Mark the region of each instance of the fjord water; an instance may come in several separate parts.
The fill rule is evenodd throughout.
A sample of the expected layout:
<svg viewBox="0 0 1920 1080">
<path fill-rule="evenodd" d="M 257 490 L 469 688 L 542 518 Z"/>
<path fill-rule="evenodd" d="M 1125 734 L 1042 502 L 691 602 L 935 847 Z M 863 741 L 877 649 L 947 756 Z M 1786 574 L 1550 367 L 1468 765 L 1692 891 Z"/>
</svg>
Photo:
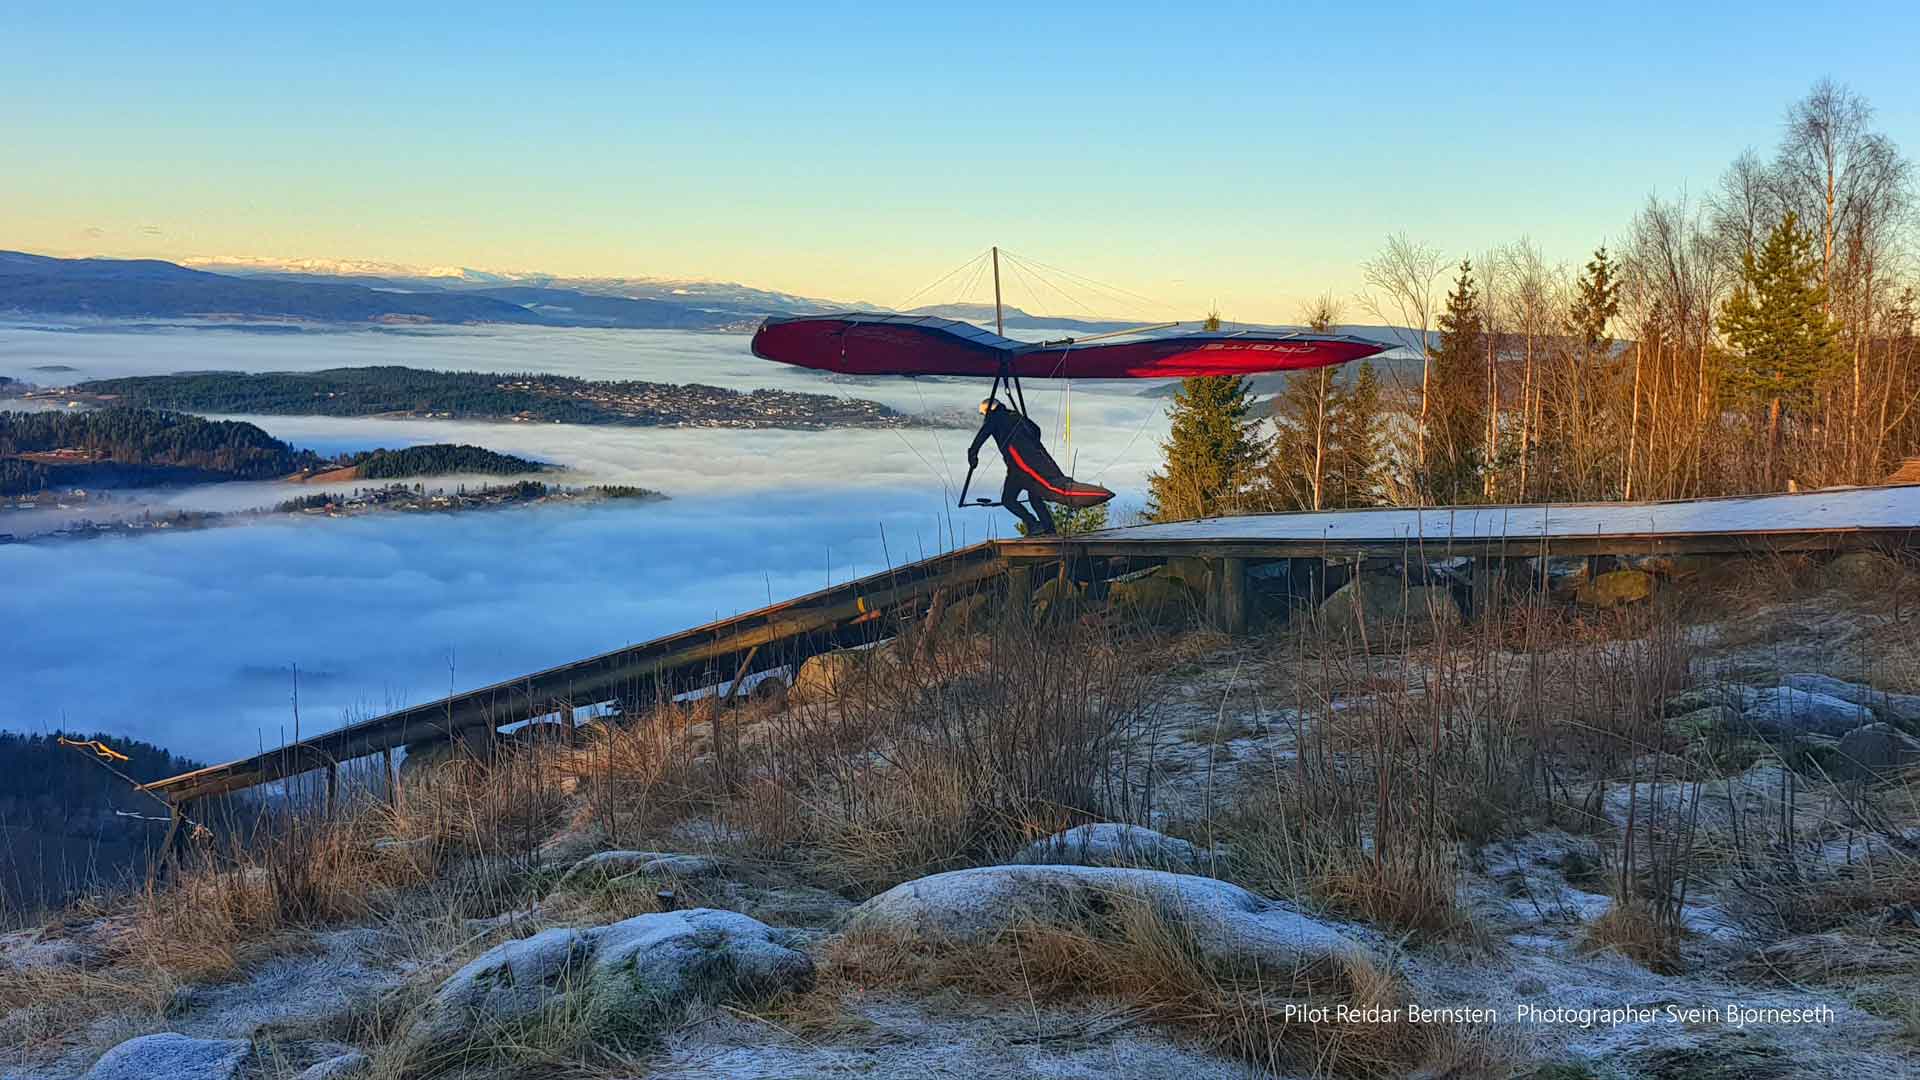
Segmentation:
<svg viewBox="0 0 1920 1080">
<path fill-rule="evenodd" d="M 565 466 L 560 482 L 638 484 L 668 492 L 671 502 L 433 515 L 396 514 L 337 520 L 269 519 L 243 526 L 68 543 L 0 545 L 0 619 L 9 640 L 0 653 L 0 727 L 24 731 L 63 727 L 120 731 L 202 758 L 226 758 L 276 744 L 292 730 L 296 665 L 301 724 L 309 731 L 636 642 L 989 536 L 1009 534 L 1011 519 L 998 510 L 953 510 L 971 430 L 784 430 L 670 429 L 355 418 L 247 416 L 276 437 L 326 452 L 442 441 L 468 442 Z M 280 371 L 377 364 L 788 389 L 872 398 L 909 413 L 967 420 L 985 387 L 964 381 L 866 380 L 854 385 L 755 359 L 744 334 L 494 328 L 335 332 L 93 326 L 55 329 L 0 327 L 0 374 L 50 386 L 109 376 L 200 370 Z M 1120 491 L 1119 511 L 1138 505 L 1164 433 L 1163 401 L 1140 396 L 1138 383 L 1029 387 L 1029 403 L 1070 471 Z M 152 492 L 124 502 L 130 508 L 237 510 L 314 491 L 277 484 L 224 484 Z M 973 482 L 972 494 L 997 497 L 1002 472 L 990 451 Z"/>
</svg>

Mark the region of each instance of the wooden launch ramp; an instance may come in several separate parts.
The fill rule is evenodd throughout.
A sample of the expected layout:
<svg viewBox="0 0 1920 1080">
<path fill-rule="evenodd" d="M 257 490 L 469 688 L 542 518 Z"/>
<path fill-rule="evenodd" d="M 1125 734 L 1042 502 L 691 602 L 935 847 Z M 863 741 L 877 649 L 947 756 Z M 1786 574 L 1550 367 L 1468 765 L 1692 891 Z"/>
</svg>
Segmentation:
<svg viewBox="0 0 1920 1080">
<path fill-rule="evenodd" d="M 751 676 L 790 667 L 819 652 L 880 640 L 939 605 L 985 589 L 1022 609 L 1034 586 L 1057 574 L 1099 587 L 1112 577 L 1172 560 L 1196 560 L 1206 567 L 1208 618 L 1230 633 L 1247 627 L 1249 578 L 1283 560 L 1318 566 L 1375 558 L 1433 562 L 1463 557 L 1506 560 L 1575 556 L 1701 555 L 1882 550 L 1920 547 L 1920 484 L 1680 502 L 1360 510 L 1228 517 L 1115 529 L 1068 539 L 1010 539 L 977 544 L 669 636 L 368 719 L 264 753 L 147 784 L 180 812 L 195 801 L 318 770 L 334 775 L 341 763 L 430 741 L 461 738 L 544 716 L 572 717 L 576 708 L 608 702 L 648 703 L 691 691 L 740 685 Z"/>
</svg>

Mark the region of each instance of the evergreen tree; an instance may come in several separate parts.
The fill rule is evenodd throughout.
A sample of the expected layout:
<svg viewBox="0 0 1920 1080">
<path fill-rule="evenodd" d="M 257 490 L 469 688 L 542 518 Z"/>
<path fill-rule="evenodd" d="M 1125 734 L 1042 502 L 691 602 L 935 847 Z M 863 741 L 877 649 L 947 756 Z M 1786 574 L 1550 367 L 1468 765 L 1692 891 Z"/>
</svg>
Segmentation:
<svg viewBox="0 0 1920 1080">
<path fill-rule="evenodd" d="M 1261 504 L 1280 511 L 1345 508 L 1377 504 L 1383 438 L 1377 373 L 1370 363 L 1361 363 L 1350 387 L 1326 376 L 1328 369 L 1291 375 L 1286 390 L 1272 402 L 1275 431 L 1261 485 Z"/>
<path fill-rule="evenodd" d="M 1604 246 L 1597 250 L 1576 282 L 1576 293 L 1567 317 L 1570 334 L 1584 362 L 1612 352 L 1613 340 L 1609 332 L 1611 321 L 1618 315 L 1620 285 L 1614 275 L 1614 267 Z"/>
<path fill-rule="evenodd" d="M 1056 506 L 1051 508 L 1057 534 L 1061 536 L 1073 536 L 1106 529 L 1110 523 L 1108 505 L 1103 503 L 1098 505 L 1087 507 Z M 1028 535 L 1027 525 L 1019 523 L 1015 526 L 1021 536 Z"/>
<path fill-rule="evenodd" d="M 1473 501 L 1480 493 L 1479 477 L 1484 466 L 1482 442 L 1486 419 L 1484 392 L 1487 360 L 1483 314 L 1470 262 L 1464 260 L 1439 320 L 1441 339 L 1434 356 L 1427 436 L 1427 452 L 1422 479 L 1423 497 L 1431 503 L 1446 504 Z"/>
<path fill-rule="evenodd" d="M 1723 307 L 1719 325 L 1732 351 L 1725 373 L 1725 386 L 1735 398 L 1766 407 L 1770 455 L 1777 456 L 1783 417 L 1809 405 L 1821 379 L 1833 371 L 1835 330 L 1825 310 L 1826 290 L 1818 283 L 1822 264 L 1810 234 L 1799 227 L 1797 217 L 1790 211 L 1774 228 L 1759 251 L 1743 254 L 1740 282 Z"/>
<path fill-rule="evenodd" d="M 1376 370 L 1369 361 L 1359 364 L 1352 387 L 1345 390 L 1330 433 L 1331 452 L 1326 483 L 1330 500 L 1327 505 L 1335 507 L 1353 507 L 1373 505 L 1379 503 L 1380 473 L 1385 457 L 1385 431 L 1381 408 L 1380 385 Z"/>
<path fill-rule="evenodd" d="M 1256 433 L 1251 389 L 1244 377 L 1232 376 L 1185 378 L 1168 411 L 1172 423 L 1169 438 L 1161 444 L 1164 455 L 1163 469 L 1149 477 L 1148 516 L 1157 521 L 1182 520 L 1216 515 L 1239 509 L 1241 493 L 1265 462 L 1269 443 Z"/>
</svg>

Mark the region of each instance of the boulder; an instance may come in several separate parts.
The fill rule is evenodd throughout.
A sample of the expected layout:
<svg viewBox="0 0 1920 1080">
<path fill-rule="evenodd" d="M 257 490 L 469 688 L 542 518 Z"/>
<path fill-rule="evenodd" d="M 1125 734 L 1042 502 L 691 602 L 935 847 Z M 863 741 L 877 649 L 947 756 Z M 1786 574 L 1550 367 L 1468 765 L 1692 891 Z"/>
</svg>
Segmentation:
<svg viewBox="0 0 1920 1080">
<path fill-rule="evenodd" d="M 348 1080 L 348 1078 L 361 1076 L 371 1069 L 371 1060 L 363 1052 L 351 1051 L 346 1053 L 317 1062 L 298 1074 L 294 1080 Z"/>
<path fill-rule="evenodd" d="M 1196 870 L 1207 862 L 1205 853 L 1191 843 L 1136 825 L 1105 822 L 1079 826 L 1029 844 L 1012 861 L 1019 864 L 1144 867 L 1184 871 Z"/>
<path fill-rule="evenodd" d="M 984 592 L 974 592 L 949 602 L 942 611 L 938 626 L 949 633 L 961 633 L 978 628 L 986 622 L 989 611 L 990 596 Z"/>
<path fill-rule="evenodd" d="M 1189 622 L 1200 608 L 1200 598 L 1186 582 L 1160 571 L 1144 576 L 1116 582 L 1109 587 L 1109 601 L 1114 611 L 1123 617 L 1158 626 L 1170 626 Z"/>
<path fill-rule="evenodd" d="M 740 913 L 705 908 L 643 916 L 599 930 L 587 987 L 594 1014 L 623 1025 L 691 1001 L 758 1000 L 789 990 L 810 988 L 814 979 L 814 966 L 809 956 L 791 946 L 789 936 Z"/>
<path fill-rule="evenodd" d="M 1665 725 L 1668 733 L 1684 738 L 1701 738 L 1712 732 L 1738 730 L 1741 720 L 1741 714 L 1737 709 L 1721 704 L 1714 704 L 1669 718 Z"/>
<path fill-rule="evenodd" d="M 1920 741 L 1885 723 L 1874 723 L 1855 728 L 1841 737 L 1837 747 L 1841 770 L 1850 778 L 1889 778 L 1920 764 Z"/>
<path fill-rule="evenodd" d="M 163 1033 L 144 1036 L 126 1041 L 108 1051 L 86 1073 L 83 1080 L 155 1080 L 163 1077 L 169 1080 L 235 1080 L 251 1071 L 253 1048 L 248 1040 L 202 1039 L 175 1033 Z"/>
<path fill-rule="evenodd" d="M 1644 570 L 1622 569 L 1603 573 L 1578 588 L 1575 595 L 1575 602 L 1583 606 L 1601 609 L 1611 609 L 1645 601 L 1651 597 L 1654 589 L 1654 577 Z"/>
<path fill-rule="evenodd" d="M 1460 609 L 1448 588 L 1433 586 L 1408 586 L 1398 577 L 1382 575 L 1361 575 L 1332 593 L 1320 607 L 1318 615 L 1323 632 L 1331 638 L 1357 644 L 1363 640 L 1375 645 L 1404 640 L 1418 642 L 1432 639 L 1439 628 L 1457 626 L 1463 621 Z"/>
<path fill-rule="evenodd" d="M 555 927 L 520 940 L 506 942 L 481 954 L 442 983 L 406 1035 L 408 1058 L 435 1057 L 458 1051 L 475 1028 L 521 1025 L 535 1021 L 582 980 L 593 949 L 593 932 Z"/>
<path fill-rule="evenodd" d="M 1111 912 L 1116 901 L 1132 898 L 1151 905 L 1161 917 L 1181 929 L 1201 956 L 1222 968 L 1286 980 L 1350 954 L 1368 951 L 1359 941 L 1331 925 L 1219 880 L 1156 870 L 1069 866 L 997 866 L 951 871 L 904 883 L 861 904 L 851 915 L 847 932 L 878 934 L 947 947 L 966 947 L 987 942 L 1010 930 L 1036 922 L 1072 925 L 1097 934 L 1103 913 Z"/>
<path fill-rule="evenodd" d="M 1786 675 L 1781 684 L 1795 689 L 1824 695 L 1871 709 L 1879 719 L 1899 724 L 1920 725 L 1920 695 L 1892 693 L 1822 674 L 1803 673 Z"/>
<path fill-rule="evenodd" d="M 1742 733 L 1769 736 L 1790 736 L 1808 734 L 1840 735 L 1857 727 L 1873 722 L 1875 717 L 1869 708 L 1823 694 L 1782 686 L 1770 688 L 1741 688 L 1739 729 Z"/>
<path fill-rule="evenodd" d="M 1589 559 L 1583 556 L 1552 556 L 1543 560 L 1535 558 L 1526 560 L 1529 588 L 1538 589 L 1544 584 L 1546 591 L 1555 598 L 1564 599 L 1573 597 L 1578 589 L 1588 583 L 1592 576 L 1592 569 Z"/>
<path fill-rule="evenodd" d="M 785 990 L 810 988 L 815 974 L 811 958 L 790 946 L 785 934 L 738 913 L 708 909 L 651 914 L 592 929 L 557 928 L 491 948 L 448 978 L 428 1001 L 404 1039 L 408 1060 L 443 1062 L 459 1057 L 474 1030 L 532 1025 L 557 1013 L 584 1019 L 598 1037 L 617 1037 L 643 1030 L 669 1010 L 696 1001 L 756 1000 Z"/>
<path fill-rule="evenodd" d="M 557 889 L 578 890 L 595 888 L 613 879 L 634 875 L 652 878 L 687 878 L 719 876 L 725 868 L 722 860 L 709 856 L 647 851 L 611 850 L 589 855 L 571 866 L 557 884 Z"/>
<path fill-rule="evenodd" d="M 1714 565 L 1716 557 L 1699 555 L 1652 555 L 1631 557 L 1628 561 L 1630 566 L 1668 580 L 1677 581 L 1697 576 Z"/>
<path fill-rule="evenodd" d="M 1834 585 L 1872 588 L 1885 581 L 1893 564 L 1885 555 L 1867 551 L 1856 551 L 1837 556 L 1822 568 L 1823 575 L 1829 583 Z"/>
<path fill-rule="evenodd" d="M 1084 587 L 1074 581 L 1056 576 L 1049 579 L 1034 591 L 1032 602 L 1032 610 L 1036 620 L 1064 617 L 1077 608 L 1086 593 Z"/>
<path fill-rule="evenodd" d="M 891 659 L 893 642 L 890 640 L 870 647 L 835 650 L 810 657 L 802 663 L 794 676 L 789 693 L 795 700 L 829 700 L 853 685 L 862 666 Z"/>
</svg>

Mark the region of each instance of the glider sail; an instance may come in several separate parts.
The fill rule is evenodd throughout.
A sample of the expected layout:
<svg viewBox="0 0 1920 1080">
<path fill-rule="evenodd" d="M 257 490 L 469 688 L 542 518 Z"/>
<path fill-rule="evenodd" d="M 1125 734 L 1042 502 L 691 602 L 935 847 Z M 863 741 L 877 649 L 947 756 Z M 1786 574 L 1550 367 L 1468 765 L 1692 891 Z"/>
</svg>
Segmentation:
<svg viewBox="0 0 1920 1080">
<path fill-rule="evenodd" d="M 1389 346 L 1355 336 L 1261 331 L 1203 331 L 1098 343 L 1017 341 L 965 322 L 929 316 L 864 313 L 769 318 L 755 331 L 751 352 L 761 358 L 834 373 L 852 375 L 915 375 L 1083 379 L 1169 378 L 1239 375 L 1323 367 L 1365 358 L 1386 350 Z"/>
</svg>

